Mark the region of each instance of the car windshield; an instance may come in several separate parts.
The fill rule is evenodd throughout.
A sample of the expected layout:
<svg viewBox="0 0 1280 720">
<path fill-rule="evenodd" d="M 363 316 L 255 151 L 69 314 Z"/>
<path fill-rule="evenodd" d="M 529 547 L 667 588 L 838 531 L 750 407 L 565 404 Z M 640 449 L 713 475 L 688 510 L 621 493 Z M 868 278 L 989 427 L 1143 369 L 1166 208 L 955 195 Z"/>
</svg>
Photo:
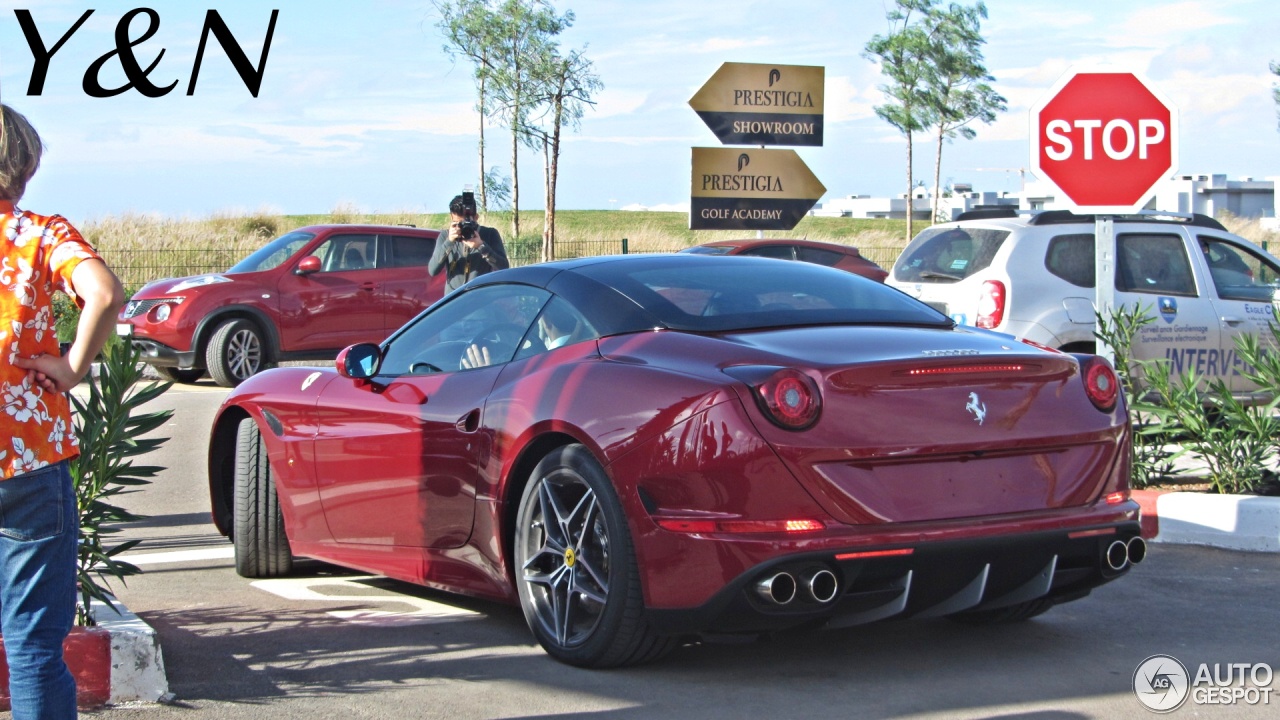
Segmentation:
<svg viewBox="0 0 1280 720">
<path fill-rule="evenodd" d="M 717 255 L 725 255 L 731 252 L 735 246 L 693 246 L 681 250 L 678 252 L 692 254 Z"/>
<path fill-rule="evenodd" d="M 240 261 L 226 271 L 230 274 L 266 271 L 277 267 L 290 258 L 307 243 L 315 237 L 315 233 L 294 231 L 277 238 Z"/>
<path fill-rule="evenodd" d="M 1004 230 L 964 227 L 932 227 L 921 232 L 906 248 L 894 267 L 894 279 L 903 282 L 958 282 L 989 266 L 996 253 L 1010 233 Z"/>
<path fill-rule="evenodd" d="M 608 263 L 581 269 L 585 273 L 614 288 L 653 314 L 665 328 L 701 332 L 722 332 L 774 327 L 828 324 L 891 324 L 950 328 L 952 320 L 897 290 L 856 275 L 806 263 L 780 263 L 774 260 L 745 257 L 703 257 L 687 263 L 653 262 Z"/>
</svg>

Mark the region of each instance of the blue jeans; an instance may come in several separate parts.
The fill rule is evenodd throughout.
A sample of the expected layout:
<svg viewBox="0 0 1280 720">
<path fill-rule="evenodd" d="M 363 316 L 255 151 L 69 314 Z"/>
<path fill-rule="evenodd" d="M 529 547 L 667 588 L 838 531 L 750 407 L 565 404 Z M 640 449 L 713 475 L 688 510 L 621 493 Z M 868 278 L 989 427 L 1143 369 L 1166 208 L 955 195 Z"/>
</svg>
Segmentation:
<svg viewBox="0 0 1280 720">
<path fill-rule="evenodd" d="M 76 685 L 63 660 L 62 644 L 74 621 L 76 597 L 76 567 L 78 532 L 76 501 L 67 460 L 48 467 L 0 481 L 0 626 L 10 673 L 10 693 L 13 720 L 62 720 L 76 717 Z"/>
</svg>

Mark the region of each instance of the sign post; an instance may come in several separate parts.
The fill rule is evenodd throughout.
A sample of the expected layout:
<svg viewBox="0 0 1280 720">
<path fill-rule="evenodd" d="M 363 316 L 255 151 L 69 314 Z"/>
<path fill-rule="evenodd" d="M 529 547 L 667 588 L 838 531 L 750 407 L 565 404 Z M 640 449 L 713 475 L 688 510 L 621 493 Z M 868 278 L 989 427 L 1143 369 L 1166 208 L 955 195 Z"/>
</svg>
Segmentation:
<svg viewBox="0 0 1280 720">
<path fill-rule="evenodd" d="M 825 193 L 825 189 L 794 150 L 763 150 L 763 145 L 821 146 L 823 142 L 824 67 L 741 63 L 724 63 L 688 102 L 723 144 L 759 145 L 762 149 L 692 148 L 690 229 L 714 229 L 755 230 L 762 238 L 764 230 L 791 230 Z"/>
<path fill-rule="evenodd" d="M 1143 79 L 1130 72 L 1072 71 L 1063 76 L 1049 93 L 1030 111 L 1031 167 L 1077 212 L 1095 214 L 1095 318 L 1109 316 L 1114 309 L 1116 252 L 1113 215 L 1137 213 L 1154 195 L 1156 184 L 1176 171 L 1178 127 L 1177 109 Z M 1098 339 L 1098 352 L 1114 362 L 1114 350 Z"/>
</svg>

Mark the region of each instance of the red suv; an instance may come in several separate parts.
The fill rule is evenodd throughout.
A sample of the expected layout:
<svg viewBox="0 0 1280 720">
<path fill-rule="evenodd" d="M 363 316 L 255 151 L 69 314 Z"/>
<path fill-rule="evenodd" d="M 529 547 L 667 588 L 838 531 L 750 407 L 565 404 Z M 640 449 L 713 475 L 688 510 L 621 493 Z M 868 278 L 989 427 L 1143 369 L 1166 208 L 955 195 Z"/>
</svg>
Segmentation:
<svg viewBox="0 0 1280 720">
<path fill-rule="evenodd" d="M 119 316 L 118 334 L 130 338 L 146 361 L 166 377 L 179 382 L 193 382 L 207 372 L 219 385 L 231 387 L 280 361 L 331 358 L 349 344 L 380 341 L 443 295 L 445 275 L 429 276 L 426 269 L 438 232 L 407 227 L 344 225 L 319 225 L 300 228 L 273 240 L 225 272 L 149 283 L 131 298 Z"/>
</svg>

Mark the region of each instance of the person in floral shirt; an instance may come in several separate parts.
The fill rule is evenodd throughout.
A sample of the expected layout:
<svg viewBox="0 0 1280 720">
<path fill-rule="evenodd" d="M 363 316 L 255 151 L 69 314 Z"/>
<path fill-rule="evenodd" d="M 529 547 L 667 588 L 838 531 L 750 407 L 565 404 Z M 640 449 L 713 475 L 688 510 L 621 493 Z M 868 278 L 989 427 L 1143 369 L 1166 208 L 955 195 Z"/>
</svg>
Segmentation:
<svg viewBox="0 0 1280 720">
<path fill-rule="evenodd" d="M 16 207 L 39 164 L 43 148 L 40 138 L 27 119 L 6 105 L 0 105 L 0 406 L 0 627 L 9 669 L 13 720 L 59 720 L 76 717 L 76 687 L 62 657 L 62 644 L 73 622 L 75 609 L 78 515 L 68 462 L 79 454 L 67 391 L 81 381 L 114 329 L 114 320 L 125 298 L 119 281 L 65 217 L 34 214 Z M 68 294 L 82 308 L 76 335 L 65 355 L 59 352 L 51 301 L 55 290 Z"/>
</svg>

